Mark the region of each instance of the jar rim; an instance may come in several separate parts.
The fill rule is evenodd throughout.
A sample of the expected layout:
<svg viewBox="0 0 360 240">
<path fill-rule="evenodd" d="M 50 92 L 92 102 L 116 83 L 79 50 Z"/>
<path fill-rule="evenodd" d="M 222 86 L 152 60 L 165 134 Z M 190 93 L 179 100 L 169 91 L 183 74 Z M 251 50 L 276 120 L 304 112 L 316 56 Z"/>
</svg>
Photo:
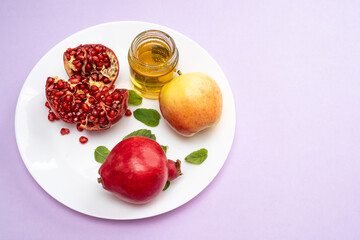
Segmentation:
<svg viewBox="0 0 360 240">
<path fill-rule="evenodd" d="M 134 62 L 139 65 L 143 68 L 148 69 L 151 71 L 158 70 L 159 72 L 167 70 L 169 67 L 173 67 L 177 64 L 179 56 L 178 55 L 178 50 L 174 40 L 173 39 L 170 35 L 160 30 L 151 29 L 142 32 L 137 35 L 133 40 L 129 49 L 128 56 L 129 63 L 130 62 L 134 61 Z M 155 38 L 159 40 L 163 40 L 168 45 L 171 50 L 171 57 L 165 62 L 158 65 L 152 65 L 144 63 L 137 58 L 135 54 L 137 48 L 140 44 L 142 42 L 145 40 L 153 39 L 151 38 Z M 166 68 L 163 67 L 166 66 Z"/>
</svg>

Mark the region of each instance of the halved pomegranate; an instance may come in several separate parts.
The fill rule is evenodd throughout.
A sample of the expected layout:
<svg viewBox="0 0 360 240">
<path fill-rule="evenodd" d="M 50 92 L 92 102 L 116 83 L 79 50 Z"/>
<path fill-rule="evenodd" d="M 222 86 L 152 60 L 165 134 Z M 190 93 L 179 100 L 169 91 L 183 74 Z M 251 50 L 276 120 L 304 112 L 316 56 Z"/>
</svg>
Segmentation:
<svg viewBox="0 0 360 240">
<path fill-rule="evenodd" d="M 128 99 L 129 94 L 127 89 L 114 89 L 114 86 L 109 87 L 108 84 L 109 79 L 101 74 L 94 73 L 89 76 L 82 76 L 76 72 L 68 81 L 63 80 L 56 77 L 48 77 L 46 83 L 46 98 L 54 114 L 59 118 L 68 123 L 80 123 L 79 128 L 90 130 L 104 130 L 110 128 L 112 124 L 116 123 L 125 113 L 127 109 Z"/>
<path fill-rule="evenodd" d="M 103 83 L 109 87 L 114 83 L 118 75 L 119 71 L 119 65 L 118 60 L 114 52 L 109 48 L 101 44 L 86 44 L 84 45 L 80 45 L 75 48 L 68 48 L 64 53 L 63 57 L 64 65 L 66 72 L 69 77 L 73 76 L 75 74 L 79 74 L 83 76 L 89 76 L 95 73 L 106 78 Z"/>
</svg>

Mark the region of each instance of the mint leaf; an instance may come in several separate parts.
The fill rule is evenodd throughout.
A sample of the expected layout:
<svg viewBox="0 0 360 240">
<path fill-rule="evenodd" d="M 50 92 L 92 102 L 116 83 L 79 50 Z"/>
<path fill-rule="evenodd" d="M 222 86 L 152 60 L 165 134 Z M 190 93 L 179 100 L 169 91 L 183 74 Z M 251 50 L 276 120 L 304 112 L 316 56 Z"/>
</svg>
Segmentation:
<svg viewBox="0 0 360 240">
<path fill-rule="evenodd" d="M 95 149 L 94 156 L 96 161 L 102 164 L 105 160 L 110 152 L 109 149 L 104 146 L 100 146 Z"/>
<path fill-rule="evenodd" d="M 164 192 L 170 185 L 170 181 L 167 181 L 163 190 Z"/>
<path fill-rule="evenodd" d="M 150 130 L 144 129 L 140 129 L 138 130 L 133 132 L 125 136 L 123 139 L 124 140 L 131 137 L 136 136 L 141 136 L 149 138 L 155 141 L 156 141 L 156 136 L 153 134 L 152 134 Z"/>
<path fill-rule="evenodd" d="M 135 105 L 139 105 L 142 103 L 142 99 L 144 99 L 133 90 L 129 90 L 129 95 L 128 104 Z"/>
<path fill-rule="evenodd" d="M 161 145 L 161 146 L 164 151 L 166 155 L 168 147 L 168 146 Z"/>
<path fill-rule="evenodd" d="M 185 158 L 186 161 L 190 163 L 197 164 L 199 165 L 200 164 L 206 159 L 208 154 L 208 150 L 207 150 L 203 148 L 202 149 L 195 151 L 191 153 L 187 156 Z"/>
<path fill-rule="evenodd" d="M 159 112 L 156 110 L 152 109 L 138 108 L 133 113 L 134 117 L 139 121 L 150 127 L 155 127 L 159 124 L 160 116 Z"/>
</svg>

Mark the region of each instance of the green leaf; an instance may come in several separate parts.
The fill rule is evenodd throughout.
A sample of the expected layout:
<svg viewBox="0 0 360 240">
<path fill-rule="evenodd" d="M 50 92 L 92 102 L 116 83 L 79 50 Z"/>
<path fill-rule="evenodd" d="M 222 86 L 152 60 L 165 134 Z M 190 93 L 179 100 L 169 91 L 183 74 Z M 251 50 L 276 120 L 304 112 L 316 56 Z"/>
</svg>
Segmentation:
<svg viewBox="0 0 360 240">
<path fill-rule="evenodd" d="M 142 103 L 142 99 L 144 99 L 133 90 L 129 90 L 129 95 L 128 104 L 135 105 L 139 105 Z"/>
<path fill-rule="evenodd" d="M 150 127 L 155 127 L 159 124 L 160 116 L 159 112 L 157 110 L 153 109 L 137 108 L 133 113 L 134 117 L 139 121 Z"/>
<path fill-rule="evenodd" d="M 125 136 L 123 139 L 124 140 L 131 137 L 136 136 L 141 136 L 149 138 L 155 141 L 156 141 L 156 136 L 153 134 L 152 134 L 150 130 L 144 129 L 141 129 L 137 130 Z"/>
<path fill-rule="evenodd" d="M 102 164 L 105 160 L 110 152 L 109 149 L 104 146 L 100 146 L 95 149 L 94 156 L 96 161 Z"/>
<path fill-rule="evenodd" d="M 164 151 L 166 155 L 168 147 L 168 146 L 161 145 L 161 146 Z"/>
<path fill-rule="evenodd" d="M 170 181 L 167 181 L 163 190 L 164 192 L 170 185 Z"/>
<path fill-rule="evenodd" d="M 191 153 L 187 156 L 185 158 L 186 161 L 190 163 L 197 164 L 199 165 L 200 164 L 206 159 L 208 154 L 208 150 L 207 150 L 203 148 L 202 149 L 195 151 Z"/>
</svg>

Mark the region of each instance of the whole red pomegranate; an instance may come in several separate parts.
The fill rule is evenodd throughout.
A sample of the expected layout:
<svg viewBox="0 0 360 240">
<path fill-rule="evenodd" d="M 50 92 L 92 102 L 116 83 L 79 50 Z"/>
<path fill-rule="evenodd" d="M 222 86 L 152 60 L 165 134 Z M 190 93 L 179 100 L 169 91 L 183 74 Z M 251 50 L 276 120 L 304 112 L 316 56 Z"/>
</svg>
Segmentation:
<svg viewBox="0 0 360 240">
<path fill-rule="evenodd" d="M 155 141 L 146 137 L 137 136 L 126 139 L 118 143 L 111 151 L 98 171 L 101 177 L 97 180 L 102 184 L 103 188 L 111 192 L 124 201 L 136 204 L 142 204 L 147 203 L 152 200 L 162 192 L 169 176 L 169 172 L 171 172 L 171 180 L 175 179 L 177 176 L 181 175 L 180 164 L 169 164 L 169 161 L 173 162 L 172 160 L 168 160 L 161 146 Z"/>
</svg>

